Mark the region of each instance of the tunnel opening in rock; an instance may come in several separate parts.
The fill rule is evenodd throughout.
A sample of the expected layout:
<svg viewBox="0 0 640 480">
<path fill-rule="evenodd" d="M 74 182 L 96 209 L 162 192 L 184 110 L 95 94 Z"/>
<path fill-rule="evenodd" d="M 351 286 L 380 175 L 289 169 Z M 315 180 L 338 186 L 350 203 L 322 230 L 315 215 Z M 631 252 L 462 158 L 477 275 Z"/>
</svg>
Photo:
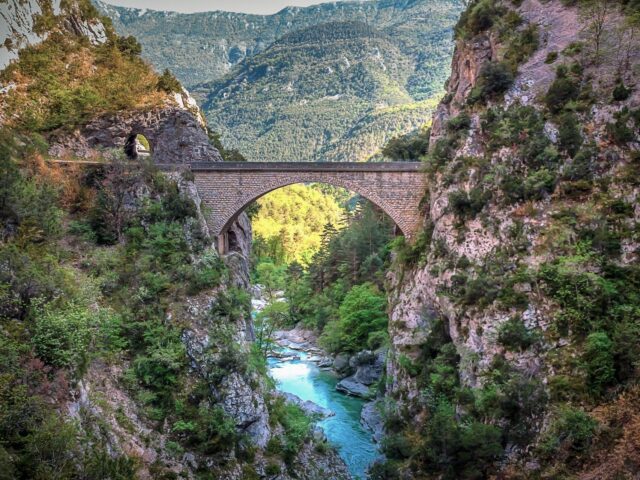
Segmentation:
<svg viewBox="0 0 640 480">
<path fill-rule="evenodd" d="M 150 142 L 143 134 L 134 132 L 129 135 L 125 143 L 124 150 L 125 153 L 128 158 L 133 160 L 141 158 L 150 157 L 152 151 Z"/>
</svg>

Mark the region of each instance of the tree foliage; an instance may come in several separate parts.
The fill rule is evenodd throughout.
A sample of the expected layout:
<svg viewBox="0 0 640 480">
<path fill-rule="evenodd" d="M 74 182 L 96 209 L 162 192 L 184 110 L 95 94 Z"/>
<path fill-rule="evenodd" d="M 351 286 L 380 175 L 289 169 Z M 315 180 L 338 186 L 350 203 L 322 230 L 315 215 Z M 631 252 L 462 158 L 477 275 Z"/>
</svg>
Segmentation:
<svg viewBox="0 0 640 480">
<path fill-rule="evenodd" d="M 327 224 L 338 226 L 341 221 L 342 209 L 332 195 L 324 195 L 316 186 L 298 185 L 292 185 L 271 192 L 258 200 L 259 209 L 252 221 L 252 228 L 257 240 L 254 253 L 257 257 L 264 256 L 276 257 L 277 261 L 291 262 L 296 261 L 304 265 L 308 265 L 313 255 L 317 253 L 321 246 L 321 234 L 323 227 Z M 283 257 L 278 259 L 273 243 L 276 238 L 275 247 L 282 247 Z"/>
</svg>

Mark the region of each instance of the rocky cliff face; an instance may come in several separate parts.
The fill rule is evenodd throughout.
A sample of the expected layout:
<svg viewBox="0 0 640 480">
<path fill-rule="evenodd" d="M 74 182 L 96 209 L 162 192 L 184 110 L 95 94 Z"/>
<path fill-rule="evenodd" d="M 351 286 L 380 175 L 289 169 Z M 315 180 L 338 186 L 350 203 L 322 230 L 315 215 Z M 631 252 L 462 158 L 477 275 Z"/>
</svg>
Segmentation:
<svg viewBox="0 0 640 480">
<path fill-rule="evenodd" d="M 567 467 L 571 454 L 559 454 L 553 461 L 544 455 L 544 442 L 555 435 L 562 408 L 590 410 L 612 400 L 601 395 L 608 386 L 634 378 L 634 373 L 609 378 L 597 393 L 588 365 L 589 349 L 595 334 L 614 338 L 620 325 L 607 308 L 597 315 L 587 299 L 575 280 L 589 275 L 615 282 L 606 272 L 609 264 L 621 269 L 622 282 L 634 282 L 639 252 L 636 231 L 640 215 L 637 182 L 628 176 L 637 171 L 639 120 L 640 92 L 637 86 L 640 50 L 633 23 L 622 7 L 610 5 L 602 17 L 606 32 L 600 40 L 594 37 L 595 12 L 581 4 L 569 7 L 558 1 L 525 0 L 516 6 L 505 2 L 473 2 L 458 25 L 457 40 L 446 96 L 434 116 L 427 167 L 430 177 L 424 236 L 390 275 L 390 336 L 392 343 L 387 365 L 388 415 L 414 426 L 389 428 L 392 439 L 401 430 L 414 432 L 432 449 L 433 418 L 443 419 L 442 401 L 453 406 L 456 421 L 481 421 L 501 431 L 499 451 L 488 456 L 504 463 L 488 468 L 476 452 L 474 466 L 481 476 L 501 471 L 505 478 L 527 478 L 556 471 L 560 463 L 565 471 L 582 469 L 591 461 L 583 457 L 581 467 Z M 499 402 L 510 403 L 514 411 L 486 411 L 487 391 Z M 606 315 L 610 320 L 586 328 L 575 317 Z M 432 456 L 418 467 L 427 472 L 445 471 Z M 637 463 L 613 470 L 604 476 L 637 474 Z M 605 249 L 594 232 L 603 227 L 612 250 Z M 593 433 L 593 450 L 610 448 Z M 625 205 L 619 217 L 609 207 L 618 201 Z M 559 292 L 565 283 L 573 285 L 565 298 Z M 620 373 L 625 367 L 611 360 L 611 368 Z M 555 448 L 567 449 L 567 441 L 559 438 Z M 441 383 L 448 378 L 456 386 L 452 391 Z M 396 458 L 416 464 L 406 452 Z M 509 383 L 518 384 L 521 392 L 509 392 Z M 449 469 L 459 458 L 450 452 Z M 614 232 L 617 220 L 625 227 Z M 519 438 L 513 430 L 527 430 Z M 456 372 L 447 378 L 446 368 Z"/>
<path fill-rule="evenodd" d="M 48 15 L 60 15 L 63 11 L 60 0 L 47 1 L 43 0 L 30 0 L 26 1 L 14 0 L 9 0 L 0 4 L 0 69 L 6 68 L 10 61 L 17 58 L 19 50 L 27 46 L 37 44 L 44 40 L 49 34 L 45 21 Z M 96 44 L 104 43 L 107 39 L 105 27 L 100 21 L 85 21 L 78 14 L 77 5 L 71 4 L 65 26 L 69 32 L 85 36 L 91 43 Z"/>
<path fill-rule="evenodd" d="M 52 136 L 49 151 L 50 155 L 59 158 L 71 158 L 92 159 L 104 155 L 105 150 L 116 150 L 111 153 L 123 153 L 128 138 L 132 135 L 142 134 L 149 142 L 154 163 L 163 164 L 185 165 L 194 162 L 209 162 L 222 161 L 220 154 L 209 142 L 206 130 L 201 123 L 199 110 L 186 107 L 192 99 L 185 90 L 182 95 L 177 96 L 180 102 L 171 99 L 166 101 L 164 106 L 148 111 L 136 112 L 126 112 L 95 118 L 70 134 L 66 133 Z"/>
</svg>

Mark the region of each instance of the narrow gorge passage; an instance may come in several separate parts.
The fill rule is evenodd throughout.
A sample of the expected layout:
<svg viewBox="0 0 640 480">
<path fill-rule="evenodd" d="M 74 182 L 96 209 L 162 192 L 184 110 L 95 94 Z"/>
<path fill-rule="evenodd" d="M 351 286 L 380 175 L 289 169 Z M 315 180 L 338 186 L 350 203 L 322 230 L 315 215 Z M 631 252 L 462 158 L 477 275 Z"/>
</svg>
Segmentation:
<svg viewBox="0 0 640 480">
<path fill-rule="evenodd" d="M 272 15 L 214 11 L 185 14 L 153 10 L 160 2 L 126 0 L 142 8 L 118 7 L 99 0 L 0 0 L 0 480 L 640 480 L 640 0 L 344 0 L 283 9 Z M 214 8 L 215 1 L 189 0 L 200 9 Z"/>
<path fill-rule="evenodd" d="M 300 358 L 281 361 L 272 357 L 269 361 L 269 372 L 276 381 L 278 391 L 294 394 L 305 401 L 310 401 L 336 414 L 319 421 L 317 425 L 322 428 L 330 443 L 335 446 L 355 479 L 366 479 L 366 468 L 379 456 L 376 445 L 373 441 L 371 433 L 364 430 L 360 423 L 360 416 L 364 400 L 339 393 L 334 389 L 339 380 L 335 374 L 321 369 L 313 362 L 308 360 L 308 353 L 298 350 L 282 349 L 284 355 L 298 356 Z"/>
<path fill-rule="evenodd" d="M 313 436 L 325 437 L 343 461 L 353 479 L 368 479 L 368 469 L 381 457 L 378 432 L 379 416 L 370 411 L 377 409 L 386 354 L 387 300 L 382 282 L 389 259 L 388 243 L 393 239 L 394 223 L 384 212 L 371 203 L 346 191 L 328 190 L 317 184 L 295 186 L 272 192 L 258 201 L 257 212 L 252 216 L 253 242 L 253 305 L 257 343 L 268 358 L 269 373 L 288 402 L 298 406 L 314 419 Z"/>
</svg>

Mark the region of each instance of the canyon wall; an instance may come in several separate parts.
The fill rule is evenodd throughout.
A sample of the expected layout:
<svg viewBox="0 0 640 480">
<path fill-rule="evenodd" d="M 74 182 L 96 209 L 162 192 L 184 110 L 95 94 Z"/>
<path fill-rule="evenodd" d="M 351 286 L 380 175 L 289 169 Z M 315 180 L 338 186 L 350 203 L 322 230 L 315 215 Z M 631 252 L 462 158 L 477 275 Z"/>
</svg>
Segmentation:
<svg viewBox="0 0 640 480">
<path fill-rule="evenodd" d="M 451 422 L 481 422 L 496 432 L 497 451 L 481 459 L 482 440 L 471 454 L 476 474 L 521 478 L 585 471 L 597 463 L 603 478 L 638 474 L 637 454 L 625 450 L 628 466 L 612 462 L 611 445 L 625 440 L 608 441 L 592 431 L 593 459 L 567 451 L 567 439 L 557 439 L 555 459 L 550 459 L 544 449 L 563 421 L 564 409 L 587 410 L 605 432 L 615 428 L 616 422 L 602 412 L 620 400 L 608 388 L 621 390 L 638 375 L 634 368 L 610 358 L 614 374 L 598 387 L 589 360 L 596 336 L 614 338 L 627 322 L 611 314 L 615 301 L 604 308 L 595 306 L 597 294 L 580 282 L 610 282 L 622 297 L 625 283 L 636 286 L 639 249 L 637 227 L 640 219 L 638 171 L 640 89 L 637 84 L 640 55 L 636 24 L 613 3 L 601 11 L 555 1 L 525 0 L 521 2 L 473 2 L 457 26 L 456 44 L 447 91 L 434 116 L 428 157 L 424 160 L 429 177 L 428 206 L 424 212 L 425 231 L 415 246 L 400 253 L 390 276 L 390 350 L 387 365 L 387 441 L 393 446 L 410 438 L 420 446 L 391 454 L 392 459 L 407 468 L 400 478 L 415 478 L 408 472 L 457 472 L 458 479 L 470 474 L 458 456 L 469 447 L 451 446 L 436 456 L 432 429 L 442 428 L 444 403 L 452 408 Z M 605 26 L 601 39 L 594 36 L 597 21 Z M 488 411 L 486 401 L 497 401 L 496 410 Z M 619 268 L 619 278 L 609 272 Z M 578 457 L 578 465 L 566 466 Z M 464 430 L 451 428 L 464 437 Z"/>
</svg>

